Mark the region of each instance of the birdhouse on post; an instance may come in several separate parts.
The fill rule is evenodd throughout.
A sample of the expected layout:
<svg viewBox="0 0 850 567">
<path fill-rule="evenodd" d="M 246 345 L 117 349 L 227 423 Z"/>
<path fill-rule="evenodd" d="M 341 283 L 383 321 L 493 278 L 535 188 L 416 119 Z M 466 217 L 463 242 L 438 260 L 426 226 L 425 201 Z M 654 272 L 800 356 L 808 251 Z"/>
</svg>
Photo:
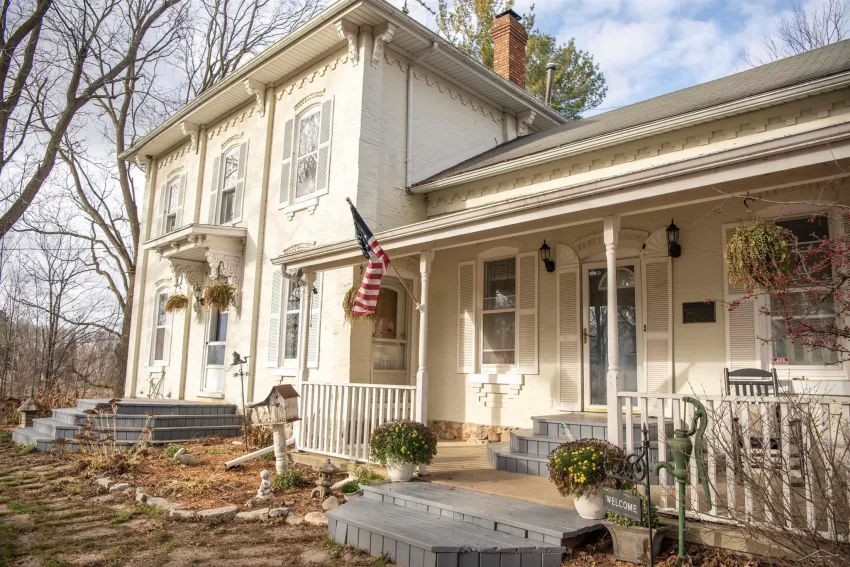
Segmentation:
<svg viewBox="0 0 850 567">
<path fill-rule="evenodd" d="M 255 411 L 256 424 L 272 426 L 274 450 L 276 463 L 276 471 L 278 475 L 288 469 L 288 460 L 286 452 L 286 424 L 299 420 L 298 394 L 292 385 L 278 385 L 273 387 L 268 395 L 264 400 L 247 406 Z"/>
<path fill-rule="evenodd" d="M 18 409 L 20 418 L 19 427 L 24 428 L 33 426 L 33 419 L 41 416 L 44 410 L 33 397 L 28 397 Z"/>
</svg>

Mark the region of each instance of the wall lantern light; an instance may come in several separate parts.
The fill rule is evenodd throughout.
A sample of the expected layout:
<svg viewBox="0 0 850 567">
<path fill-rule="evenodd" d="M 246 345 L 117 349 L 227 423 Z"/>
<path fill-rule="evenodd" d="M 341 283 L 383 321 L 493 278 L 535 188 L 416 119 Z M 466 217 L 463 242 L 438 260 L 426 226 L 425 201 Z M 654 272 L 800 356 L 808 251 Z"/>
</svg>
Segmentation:
<svg viewBox="0 0 850 567">
<path fill-rule="evenodd" d="M 552 260 L 550 258 L 551 249 L 544 239 L 543 245 L 539 249 L 541 259 L 545 267 L 547 272 L 554 272 L 555 268 L 555 262 Z"/>
<path fill-rule="evenodd" d="M 673 258 L 677 258 L 681 256 L 681 247 L 678 243 L 680 231 L 673 221 L 672 218 L 670 225 L 666 228 L 666 232 L 668 245 L 668 255 Z"/>
</svg>

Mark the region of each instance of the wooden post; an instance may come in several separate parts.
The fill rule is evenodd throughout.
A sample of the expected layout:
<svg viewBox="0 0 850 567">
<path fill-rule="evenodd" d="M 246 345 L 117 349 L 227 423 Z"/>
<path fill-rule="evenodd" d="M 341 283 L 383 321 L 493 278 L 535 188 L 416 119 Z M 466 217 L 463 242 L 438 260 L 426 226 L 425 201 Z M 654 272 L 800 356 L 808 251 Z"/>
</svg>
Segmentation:
<svg viewBox="0 0 850 567">
<path fill-rule="evenodd" d="M 316 276 L 315 272 L 304 272 L 300 306 L 298 348 L 297 352 L 298 370 L 295 387 L 300 396 L 303 389 L 303 384 L 307 382 L 309 377 L 309 370 L 307 365 L 308 357 L 311 304 L 312 300 L 312 291 Z M 296 421 L 293 426 L 296 451 L 300 446 L 301 421 Z M 299 397 L 299 405 L 299 415 L 304 417 L 303 397 Z"/>
<path fill-rule="evenodd" d="M 618 395 L 618 373 L 619 355 L 618 332 L 618 308 L 617 261 L 616 250 L 618 241 L 619 217 L 612 215 L 604 218 L 604 240 L 606 248 L 607 276 L 608 283 L 607 296 L 607 332 L 608 354 L 608 369 L 606 378 L 607 394 L 607 407 L 608 441 L 616 446 L 621 447 L 622 425 L 621 410 Z"/>
<path fill-rule="evenodd" d="M 416 401 L 416 420 L 427 426 L 427 395 L 428 383 L 427 360 L 428 336 L 428 298 L 431 267 L 434 255 L 433 251 L 423 251 L 420 256 L 420 302 L 422 307 L 419 317 L 418 356 L 418 368 L 416 379 L 417 396 Z"/>
</svg>

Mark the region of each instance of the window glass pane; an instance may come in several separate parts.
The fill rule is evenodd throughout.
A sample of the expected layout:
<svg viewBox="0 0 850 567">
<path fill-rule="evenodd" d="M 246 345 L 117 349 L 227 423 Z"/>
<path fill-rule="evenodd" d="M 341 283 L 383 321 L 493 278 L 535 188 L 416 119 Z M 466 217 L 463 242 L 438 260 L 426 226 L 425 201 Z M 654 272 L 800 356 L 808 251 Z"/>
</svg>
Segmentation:
<svg viewBox="0 0 850 567">
<path fill-rule="evenodd" d="M 286 315 L 284 345 L 284 358 L 289 359 L 293 359 L 297 358 L 298 330 L 299 315 L 296 312 Z"/>
<path fill-rule="evenodd" d="M 319 142 L 319 128 L 320 112 L 317 111 L 302 117 L 299 123 L 299 137 L 298 156 L 300 157 L 317 150 Z"/>
<path fill-rule="evenodd" d="M 378 300 L 376 308 L 376 317 L 374 324 L 373 336 L 386 339 L 397 339 L 397 334 L 399 299 L 399 293 L 393 289 L 383 287 L 379 292 Z"/>
<path fill-rule="evenodd" d="M 224 365 L 226 345 L 209 345 L 208 348 L 207 364 L 214 365 Z"/>
<path fill-rule="evenodd" d="M 771 297 L 771 311 L 774 317 L 780 317 L 786 314 L 796 317 L 815 318 L 833 318 L 835 313 L 834 297 L 826 291 L 811 290 L 813 291 L 802 291 L 790 293 L 787 297 Z"/>
<path fill-rule="evenodd" d="M 168 293 L 164 292 L 158 295 L 157 316 L 157 326 L 162 326 L 166 324 L 167 316 L 165 309 L 165 305 L 168 299 Z"/>
<path fill-rule="evenodd" d="M 304 157 L 299 158 L 297 168 L 296 198 L 311 194 L 315 191 L 316 181 L 316 173 L 317 167 L 316 154 L 310 154 Z"/>
<path fill-rule="evenodd" d="M 232 221 L 234 212 L 234 208 L 235 190 L 229 190 L 222 193 L 220 222 L 224 223 Z"/>
<path fill-rule="evenodd" d="M 238 173 L 239 159 L 239 150 L 238 146 L 228 152 L 225 159 L 222 188 L 226 189 L 236 187 Z"/>
<path fill-rule="evenodd" d="M 169 213 L 176 211 L 178 205 L 179 189 L 179 180 L 175 180 L 169 185 L 168 198 L 168 205 L 166 211 Z"/>
<path fill-rule="evenodd" d="M 154 360 L 160 361 L 164 359 L 164 353 L 165 339 L 166 329 L 162 328 L 157 328 L 156 330 L 154 354 Z"/>
<path fill-rule="evenodd" d="M 215 332 L 214 336 L 213 341 L 218 342 L 224 342 L 227 340 L 228 320 L 228 312 L 224 312 L 217 315 Z"/>
<path fill-rule="evenodd" d="M 169 214 L 166 220 L 166 232 L 170 232 L 174 230 L 176 226 L 176 215 L 172 214 Z"/>
<path fill-rule="evenodd" d="M 297 312 L 300 308 L 302 288 L 294 283 L 289 282 L 289 293 L 287 299 L 286 307 L 286 311 L 295 311 Z"/>
<path fill-rule="evenodd" d="M 406 352 L 406 344 L 402 343 L 375 343 L 373 350 L 373 368 L 376 370 L 405 370 Z"/>
<path fill-rule="evenodd" d="M 811 243 L 829 236 L 829 227 L 828 218 L 824 216 L 819 216 L 815 217 L 806 217 L 784 220 L 777 220 L 776 224 L 792 232 L 799 244 Z"/>
<path fill-rule="evenodd" d="M 483 364 L 515 364 L 515 312 L 507 313 L 485 313 L 482 318 L 483 328 Z"/>
<path fill-rule="evenodd" d="M 515 273 L 516 262 L 515 258 L 504 259 L 485 262 L 484 267 L 484 310 L 511 309 L 515 307 L 516 278 Z"/>
</svg>

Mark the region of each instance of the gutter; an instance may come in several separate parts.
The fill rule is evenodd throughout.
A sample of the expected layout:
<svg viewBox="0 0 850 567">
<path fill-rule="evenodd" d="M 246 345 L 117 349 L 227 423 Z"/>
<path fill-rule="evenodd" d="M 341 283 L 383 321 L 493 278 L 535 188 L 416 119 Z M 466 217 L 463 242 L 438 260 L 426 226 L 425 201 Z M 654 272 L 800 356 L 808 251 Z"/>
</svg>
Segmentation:
<svg viewBox="0 0 850 567">
<path fill-rule="evenodd" d="M 422 183 L 410 188 L 412 194 L 422 194 L 511 172 L 556 160 L 624 143 L 646 137 L 769 107 L 816 95 L 850 86 L 850 72 L 845 72 L 840 74 L 761 94 L 706 109 L 699 110 L 583 140 L 500 163 Z"/>
<path fill-rule="evenodd" d="M 515 221 L 504 225 L 515 224 L 521 215 L 534 214 L 535 221 L 564 213 L 553 208 L 616 191 L 632 189 L 747 162 L 766 161 L 783 154 L 850 140 L 850 122 L 804 133 L 796 136 L 768 141 L 756 147 L 750 146 L 629 174 L 595 181 L 571 187 L 564 186 L 535 195 L 525 196 L 479 208 L 460 212 L 381 232 L 375 235 L 387 252 L 406 246 L 418 245 L 421 250 L 435 249 L 434 240 L 447 232 L 478 222 L 493 221 L 506 216 Z M 356 263 L 362 254 L 355 240 L 347 240 L 289 255 L 273 258 L 271 263 L 289 268 L 330 269 Z M 830 147 L 830 161 L 850 157 L 850 149 L 842 156 L 834 155 L 838 148 Z M 412 242 L 398 243 L 401 239 L 419 241 L 422 245 Z M 539 215 L 541 208 L 551 214 Z"/>
</svg>

